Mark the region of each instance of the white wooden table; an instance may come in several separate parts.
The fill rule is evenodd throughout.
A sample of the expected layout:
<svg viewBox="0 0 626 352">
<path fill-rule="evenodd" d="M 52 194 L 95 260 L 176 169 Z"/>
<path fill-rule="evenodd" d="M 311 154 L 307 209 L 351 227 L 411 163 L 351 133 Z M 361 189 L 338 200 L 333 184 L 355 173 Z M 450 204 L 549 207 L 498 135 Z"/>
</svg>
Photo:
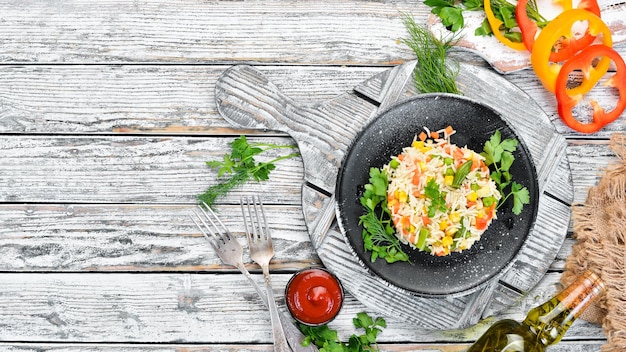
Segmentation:
<svg viewBox="0 0 626 352">
<path fill-rule="evenodd" d="M 234 64 L 252 64 L 295 101 L 310 105 L 352 90 L 359 83 L 394 66 L 413 59 L 413 53 L 396 39 L 406 36 L 400 12 L 411 12 L 418 22 L 426 23 L 429 11 L 420 1 L 206 1 L 192 0 L 170 1 L 0 1 L 0 351 L 131 351 L 272 350 L 269 313 L 241 274 L 220 262 L 189 218 L 198 194 L 216 182 L 216 173 L 206 167 L 205 161 L 221 158 L 236 135 L 247 134 L 250 140 L 295 144 L 289 136 L 281 132 L 235 129 L 217 113 L 214 95 L 217 77 Z M 298 158 L 281 162 L 267 182 L 246 184 L 219 201 L 217 208 L 225 222 L 244 244 L 238 201 L 241 195 L 259 191 L 267 202 L 275 239 L 276 255 L 272 263 L 275 292 L 284 310 L 283 289 L 293 271 L 322 264 L 310 241 L 301 206 L 303 162 Z M 574 202 L 585 201 L 587 189 L 598 181 L 603 167 L 615 159 L 607 146 L 611 133 L 626 130 L 625 116 L 594 135 L 579 135 L 560 123 L 553 96 L 542 87 L 531 69 L 503 75 L 523 90 L 549 115 L 557 131 L 565 137 L 574 188 Z M 486 322 L 465 330 L 426 330 L 387 315 L 388 327 L 378 336 L 383 350 L 461 351 L 485 329 Z M 498 315 L 520 319 L 529 308 L 555 293 L 563 264 L 574 242 L 569 236 L 544 279 L 517 304 Z M 597 351 L 605 340 L 600 327 L 578 320 L 554 351 Z M 344 338 L 355 332 L 351 319 L 362 310 L 377 315 L 349 294 L 340 315 L 331 325 Z M 462 62 L 492 70 L 480 56 L 457 49 L 452 55 Z M 246 258 L 250 270 L 260 279 L 260 269 Z M 626 45 L 620 42 L 615 48 L 626 57 Z"/>
</svg>

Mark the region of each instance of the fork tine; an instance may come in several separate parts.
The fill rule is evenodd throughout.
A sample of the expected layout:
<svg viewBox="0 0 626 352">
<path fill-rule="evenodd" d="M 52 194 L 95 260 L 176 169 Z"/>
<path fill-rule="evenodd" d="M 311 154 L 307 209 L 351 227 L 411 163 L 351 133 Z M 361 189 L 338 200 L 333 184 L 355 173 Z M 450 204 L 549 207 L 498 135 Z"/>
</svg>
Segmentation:
<svg viewBox="0 0 626 352">
<path fill-rule="evenodd" d="M 214 230 L 207 224 L 203 218 L 198 212 L 194 210 L 193 212 L 200 222 L 199 222 L 193 217 L 191 217 L 192 220 L 196 225 L 202 233 L 212 247 L 216 250 L 218 249 L 219 245 L 217 238 L 220 238 L 216 234 Z"/>
<path fill-rule="evenodd" d="M 231 239 L 232 235 L 228 229 L 220 219 L 214 212 L 207 204 L 203 202 L 205 207 L 200 207 L 200 209 L 205 216 L 212 224 L 215 231 L 213 235 L 220 238 L 224 237 L 223 241 Z M 221 227 L 221 231 L 219 228 L 218 223 Z"/>
<path fill-rule="evenodd" d="M 248 199 L 245 197 L 241 197 L 240 200 L 240 206 L 241 208 L 244 225 L 245 230 L 247 239 L 250 240 L 250 234 L 251 232 L 249 228 L 248 222 L 248 218 L 246 214 L 246 208 L 248 207 L 244 207 L 244 202 Z"/>
<path fill-rule="evenodd" d="M 257 222 L 260 234 L 260 237 L 263 237 L 269 241 L 271 241 L 271 237 L 269 229 L 262 202 L 260 196 L 255 196 L 257 197 L 253 197 L 255 213 L 257 218 Z M 260 209 L 261 219 L 259 217 L 259 213 L 256 208 Z"/>
</svg>

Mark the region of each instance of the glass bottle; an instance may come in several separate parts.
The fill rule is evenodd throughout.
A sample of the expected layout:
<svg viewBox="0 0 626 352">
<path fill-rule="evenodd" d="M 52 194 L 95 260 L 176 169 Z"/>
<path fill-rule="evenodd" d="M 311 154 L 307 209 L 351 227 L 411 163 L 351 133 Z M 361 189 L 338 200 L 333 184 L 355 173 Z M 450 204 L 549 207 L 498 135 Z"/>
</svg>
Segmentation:
<svg viewBox="0 0 626 352">
<path fill-rule="evenodd" d="M 567 330 L 578 316 L 598 297 L 604 293 L 605 286 L 601 279 L 593 272 L 587 271 L 568 287 L 543 304 L 530 310 L 522 323 L 509 319 L 504 319 L 493 324 L 466 352 L 542 352 L 548 346 L 559 342 Z"/>
</svg>

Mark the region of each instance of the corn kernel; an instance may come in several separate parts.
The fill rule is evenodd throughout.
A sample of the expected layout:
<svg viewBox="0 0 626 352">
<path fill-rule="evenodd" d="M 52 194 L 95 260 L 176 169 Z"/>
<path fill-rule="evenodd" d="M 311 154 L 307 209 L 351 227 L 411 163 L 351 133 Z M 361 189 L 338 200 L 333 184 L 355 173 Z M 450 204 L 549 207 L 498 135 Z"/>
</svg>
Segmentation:
<svg viewBox="0 0 626 352">
<path fill-rule="evenodd" d="M 487 186 L 483 186 L 477 191 L 476 192 L 478 196 L 482 198 L 487 196 L 491 193 L 489 187 Z"/>
<path fill-rule="evenodd" d="M 446 236 L 450 236 L 453 237 L 458 231 L 459 230 L 455 227 L 450 227 L 445 231 L 446 235 Z"/>
<path fill-rule="evenodd" d="M 472 191 L 466 197 L 467 200 L 470 201 L 475 202 L 478 198 L 478 196 L 476 192 Z"/>
<path fill-rule="evenodd" d="M 408 199 L 407 193 L 403 191 L 399 191 L 397 197 L 398 200 L 402 203 L 406 203 Z"/>
<path fill-rule="evenodd" d="M 485 215 L 485 214 L 484 210 L 480 210 L 480 212 L 479 210 L 476 216 L 476 218 L 482 219 Z"/>
<path fill-rule="evenodd" d="M 448 224 L 446 220 L 442 220 L 439 224 L 439 229 L 443 231 L 448 227 Z"/>
<path fill-rule="evenodd" d="M 460 222 L 460 218 L 461 218 L 460 214 L 457 212 L 451 212 L 449 216 L 450 220 L 454 223 L 456 223 Z"/>
<path fill-rule="evenodd" d="M 426 169 L 426 165 L 425 163 L 420 161 L 419 163 L 418 161 L 418 165 L 421 172 L 424 172 Z"/>
<path fill-rule="evenodd" d="M 419 149 L 423 148 L 424 146 L 424 142 L 422 141 L 415 141 L 412 143 L 412 147 Z"/>
<path fill-rule="evenodd" d="M 451 186 L 453 184 L 454 176 L 448 175 L 444 177 L 444 184 L 447 186 Z"/>
<path fill-rule="evenodd" d="M 454 242 L 452 237 L 450 236 L 445 236 L 442 240 L 441 242 L 444 247 L 448 247 L 452 245 Z"/>
</svg>

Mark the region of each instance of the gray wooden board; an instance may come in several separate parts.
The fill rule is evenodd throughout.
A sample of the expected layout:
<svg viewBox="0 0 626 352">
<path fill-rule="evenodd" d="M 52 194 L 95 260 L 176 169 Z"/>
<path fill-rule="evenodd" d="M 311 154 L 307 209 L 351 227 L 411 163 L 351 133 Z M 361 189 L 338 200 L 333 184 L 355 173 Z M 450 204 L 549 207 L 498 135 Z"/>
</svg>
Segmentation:
<svg viewBox="0 0 626 352">
<path fill-rule="evenodd" d="M 458 328 L 470 326 L 484 317 L 483 312 L 497 313 L 498 309 L 513 303 L 536 284 L 549 268 L 565 238 L 570 218 L 569 205 L 574 197 L 565 148 L 565 139 L 557 134 L 548 117 L 534 101 L 520 89 L 501 77 L 487 70 L 463 64 L 457 82 L 463 94 L 490 106 L 500 113 L 527 145 L 537 170 L 540 195 L 538 217 L 525 243 L 511 264 L 492 280 L 476 291 L 468 291 L 457 296 L 438 299 L 420 297 L 392 285 L 369 272 L 359 261 L 349 247 L 339 229 L 332 224 L 332 195 L 337 172 L 344 154 L 357 133 L 375 114 L 375 108 L 364 101 L 360 104 L 353 94 L 347 93 L 327 102 L 313 106 L 297 105 L 257 70 L 249 66 L 235 66 L 225 72 L 216 82 L 216 100 L 218 109 L 225 119 L 237 126 L 249 128 L 263 128 L 287 132 L 295 139 L 301 149 L 305 170 L 303 192 L 303 209 L 313 244 L 324 264 L 341 279 L 346 289 L 367 306 L 384 314 L 401 317 L 407 321 L 432 329 Z M 356 87 L 356 91 L 385 106 L 414 94 L 409 78 L 415 62 L 408 62 L 377 75 Z M 492 302 L 497 302 L 495 308 L 488 309 Z"/>
</svg>

